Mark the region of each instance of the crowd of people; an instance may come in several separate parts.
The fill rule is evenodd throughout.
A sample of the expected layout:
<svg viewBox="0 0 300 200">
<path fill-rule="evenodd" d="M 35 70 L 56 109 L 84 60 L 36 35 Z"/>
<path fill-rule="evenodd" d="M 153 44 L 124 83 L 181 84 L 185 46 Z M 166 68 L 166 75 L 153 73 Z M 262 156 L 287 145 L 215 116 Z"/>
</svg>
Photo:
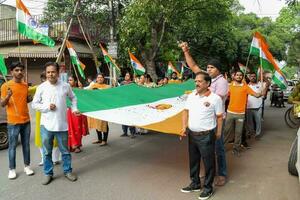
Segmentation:
<svg viewBox="0 0 300 200">
<path fill-rule="evenodd" d="M 257 140 L 261 137 L 262 127 L 262 117 L 264 102 L 270 82 L 257 82 L 257 73 L 251 72 L 246 76 L 241 70 L 233 71 L 230 82 L 221 73 L 221 63 L 214 58 L 207 63 L 206 71 L 202 70 L 193 59 L 189 52 L 188 43 L 180 43 L 188 66 L 195 74 L 195 90 L 189 95 L 184 109 L 183 120 L 182 136 L 188 136 L 190 173 L 191 184 L 181 189 L 182 192 L 187 193 L 200 190 L 203 183 L 203 190 L 198 199 L 208 199 L 214 192 L 213 186 L 224 186 L 228 179 L 225 144 L 233 142 L 232 155 L 239 157 L 242 148 L 250 148 L 246 141 L 252 134 Z M 105 147 L 108 143 L 109 128 L 108 122 L 84 116 L 77 110 L 77 100 L 72 88 L 78 88 L 90 90 L 107 89 L 112 87 L 106 83 L 104 74 L 98 74 L 95 80 L 91 77 L 87 78 L 87 84 L 80 83 L 74 76 L 70 76 L 56 63 L 50 62 L 45 64 L 44 71 L 41 75 L 41 84 L 28 90 L 28 85 L 24 81 L 24 67 L 20 62 L 10 64 L 10 69 L 13 79 L 5 83 L 1 88 L 1 106 L 6 107 L 8 124 L 9 142 L 8 154 L 9 158 L 9 169 L 8 178 L 13 179 L 17 178 L 16 167 L 16 148 L 20 134 L 24 161 L 24 171 L 28 176 L 33 175 L 34 171 L 30 167 L 30 118 L 27 104 L 32 101 L 32 108 L 36 110 L 35 144 L 41 151 L 41 161 L 39 165 L 43 165 L 45 177 L 42 184 L 47 185 L 53 180 L 53 166 L 62 160 L 62 167 L 66 178 L 71 181 L 76 181 L 77 177 L 72 171 L 71 152 L 80 153 L 82 149 L 82 137 L 88 135 L 90 129 L 96 129 L 97 140 L 92 143 Z M 155 83 L 149 74 L 145 74 L 133 77 L 131 73 L 127 72 L 119 86 L 135 83 L 141 86 L 152 88 L 161 87 L 167 84 L 176 84 L 186 81 L 188 77 L 178 77 L 177 73 L 173 72 L 170 77 L 160 77 Z M 143 132 L 143 130 L 138 130 L 133 126 L 122 125 L 122 132 L 121 137 L 126 137 L 130 134 L 131 138 L 135 138 L 138 131 Z M 71 99 L 71 105 L 67 105 L 66 99 Z M 30 94 L 35 93 L 33 98 Z"/>
</svg>

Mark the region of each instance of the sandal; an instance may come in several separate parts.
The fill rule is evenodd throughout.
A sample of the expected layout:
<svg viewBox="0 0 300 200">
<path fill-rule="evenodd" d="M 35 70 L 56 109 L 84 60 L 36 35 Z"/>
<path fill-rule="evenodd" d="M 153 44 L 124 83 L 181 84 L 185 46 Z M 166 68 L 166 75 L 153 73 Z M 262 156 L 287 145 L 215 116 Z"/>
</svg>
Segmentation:
<svg viewBox="0 0 300 200">
<path fill-rule="evenodd" d="M 80 153 L 81 151 L 81 149 L 79 147 L 75 149 L 74 152 L 75 153 Z"/>
<path fill-rule="evenodd" d="M 224 186 L 226 183 L 226 177 L 222 176 L 219 176 L 215 182 L 215 186 Z"/>
<path fill-rule="evenodd" d="M 99 144 L 103 142 L 99 140 L 98 140 L 91 143 L 94 144 Z"/>
</svg>

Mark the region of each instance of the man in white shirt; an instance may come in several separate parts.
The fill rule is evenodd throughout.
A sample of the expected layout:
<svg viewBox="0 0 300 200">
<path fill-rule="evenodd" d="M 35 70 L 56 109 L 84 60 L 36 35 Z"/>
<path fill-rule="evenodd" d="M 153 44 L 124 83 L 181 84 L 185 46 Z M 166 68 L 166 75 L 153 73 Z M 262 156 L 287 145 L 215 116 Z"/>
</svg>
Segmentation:
<svg viewBox="0 0 300 200">
<path fill-rule="evenodd" d="M 247 104 L 246 119 L 246 124 L 247 132 L 251 134 L 251 133 L 255 133 L 255 137 L 257 140 L 260 136 L 261 132 L 262 116 L 262 113 L 263 97 L 256 98 L 256 97 L 249 95 L 248 96 Z M 257 83 L 256 73 L 254 72 L 253 72 L 249 74 L 249 79 L 250 81 L 248 85 L 254 92 L 259 93 L 263 92 L 263 96 L 265 94 L 267 90 L 265 89 L 268 84 L 269 83 L 262 85 L 261 82 Z"/>
<path fill-rule="evenodd" d="M 183 127 L 182 134 L 183 136 L 188 135 L 189 143 L 189 159 L 191 184 L 188 186 L 181 189 L 181 192 L 187 193 L 195 191 L 200 191 L 200 185 L 201 185 L 199 176 L 200 168 L 200 160 L 203 159 L 205 170 L 205 178 L 203 191 L 198 198 L 201 200 L 209 199 L 213 193 L 213 183 L 215 172 L 215 139 L 219 139 L 221 135 L 223 119 L 223 109 L 221 97 L 213 93 L 208 89 L 211 83 L 211 77 L 205 72 L 197 72 L 195 80 L 196 90 L 194 91 L 188 96 L 183 114 Z"/>
<path fill-rule="evenodd" d="M 67 96 L 71 101 L 72 105 L 72 109 L 75 114 L 79 114 L 79 111 L 77 109 L 77 100 L 69 84 L 62 82 L 59 78 L 59 66 L 57 63 L 49 62 L 45 64 L 45 68 L 47 81 L 38 86 L 35 95 L 33 99 L 32 104 L 33 109 L 39 110 L 41 113 L 41 132 L 43 149 L 44 169 L 45 178 L 42 184 L 45 185 L 49 184 L 53 178 L 53 166 L 52 157 L 53 141 L 55 136 L 57 138 L 58 146 L 60 150 L 62 155 L 63 165 L 63 170 L 66 178 L 71 181 L 76 181 L 77 177 L 72 173 L 71 160 L 71 155 L 68 149 L 68 132 L 67 115 L 66 117 L 67 109 L 67 102 L 66 104 Z"/>
</svg>

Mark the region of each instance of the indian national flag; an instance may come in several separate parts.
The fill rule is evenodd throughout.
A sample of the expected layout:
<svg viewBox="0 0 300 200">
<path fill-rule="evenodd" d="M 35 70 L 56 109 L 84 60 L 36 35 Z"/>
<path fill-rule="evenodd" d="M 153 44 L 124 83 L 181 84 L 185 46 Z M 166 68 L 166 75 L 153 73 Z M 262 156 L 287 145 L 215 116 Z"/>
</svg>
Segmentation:
<svg viewBox="0 0 300 200">
<path fill-rule="evenodd" d="M 247 67 L 244 65 L 240 63 L 238 63 L 239 69 L 245 74 L 247 71 Z"/>
<path fill-rule="evenodd" d="M 35 41 L 51 47 L 53 47 L 55 44 L 54 40 L 53 40 L 49 37 L 40 31 L 38 23 L 34 20 L 26 6 L 25 6 L 21 0 L 16 0 L 16 17 L 18 32 L 31 39 Z"/>
<path fill-rule="evenodd" d="M 173 73 L 174 71 L 176 73 L 179 78 L 180 74 L 178 71 L 173 65 L 171 61 L 168 62 L 168 67 L 167 72 L 169 75 Z"/>
<path fill-rule="evenodd" d="M 281 74 L 276 71 L 275 72 L 272 78 L 273 82 L 279 86 L 280 88 L 284 90 L 285 88 L 286 90 L 288 83 L 287 85 L 286 79 L 283 74 Z"/>
<path fill-rule="evenodd" d="M 5 64 L 4 58 L 0 53 L 0 73 L 4 76 L 8 75 L 7 74 L 7 68 Z"/>
<path fill-rule="evenodd" d="M 107 64 L 111 64 L 114 69 L 115 67 L 117 74 L 119 74 L 121 73 L 121 71 L 119 67 L 115 62 L 114 60 L 103 47 L 100 43 L 100 47 L 102 51 L 102 53 L 104 57 L 104 59 Z"/>
<path fill-rule="evenodd" d="M 72 64 L 77 67 L 79 73 L 82 78 L 85 79 L 85 75 L 83 70 L 85 69 L 85 65 L 82 63 L 80 61 L 77 55 L 77 54 L 74 49 L 73 45 L 67 40 L 66 43 L 66 45 L 68 49 L 70 56 Z"/>
<path fill-rule="evenodd" d="M 138 75 L 142 75 L 144 74 L 146 70 L 145 69 L 141 63 L 139 61 L 132 53 L 128 51 L 131 62 L 131 64 L 135 74 Z"/>
<path fill-rule="evenodd" d="M 286 79 L 279 66 L 277 62 L 269 50 L 269 47 L 264 38 L 259 32 L 255 32 L 253 38 L 251 45 L 250 52 L 253 55 L 259 56 L 261 60 L 261 64 L 264 71 L 269 70 L 275 72 L 273 76 L 273 81 L 283 89 L 287 87 Z"/>
<path fill-rule="evenodd" d="M 119 87 L 103 90 L 86 90 L 74 89 L 78 102 L 78 107 L 81 113 L 87 116 L 103 120 L 114 123 L 139 127 L 146 129 L 158 131 L 164 133 L 175 134 L 180 135 L 180 131 L 182 130 L 182 110 L 183 112 L 185 102 L 189 92 L 195 88 L 193 81 L 192 80 L 179 84 L 172 84 L 156 88 L 148 88 L 135 84 L 131 84 Z"/>
<path fill-rule="evenodd" d="M 259 32 L 255 32 L 252 41 L 250 51 L 251 54 L 256 56 L 261 57 L 262 61 L 262 63 L 261 63 L 264 70 L 268 70 L 273 71 L 275 70 L 279 72 L 280 74 L 280 69 L 277 64 L 274 58 L 270 52 L 269 49 L 269 47 L 264 38 Z"/>
</svg>

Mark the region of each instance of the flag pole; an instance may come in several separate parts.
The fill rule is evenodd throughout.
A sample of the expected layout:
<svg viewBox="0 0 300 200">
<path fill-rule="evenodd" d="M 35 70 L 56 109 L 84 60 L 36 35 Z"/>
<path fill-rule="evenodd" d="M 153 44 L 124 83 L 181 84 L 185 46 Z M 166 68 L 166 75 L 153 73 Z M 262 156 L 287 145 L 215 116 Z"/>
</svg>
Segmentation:
<svg viewBox="0 0 300 200">
<path fill-rule="evenodd" d="M 250 56 L 251 52 L 251 45 L 250 47 L 250 51 L 249 51 L 246 63 L 246 67 L 245 65 L 246 69 L 244 70 L 246 70 L 244 74 L 244 77 L 243 78 L 244 80 L 247 72 Z"/>
<path fill-rule="evenodd" d="M 261 84 L 261 91 L 262 89 L 261 93 L 263 90 L 263 84 L 262 69 L 262 52 L 261 45 L 261 41 L 259 41 L 260 47 L 260 69 L 261 67 L 260 72 L 260 74 L 261 78 L 260 76 Z"/>
<path fill-rule="evenodd" d="M 95 65 L 97 73 L 99 73 L 99 69 L 98 67 L 99 63 L 97 59 L 97 57 L 91 45 L 91 43 L 88 39 L 83 28 L 81 21 L 79 16 L 77 16 L 78 21 L 82 32 L 86 42 L 92 52 Z"/>
<path fill-rule="evenodd" d="M 72 66 L 75 73 L 75 75 L 77 79 L 77 81 L 80 81 L 79 77 L 76 70 L 75 66 L 71 63 Z"/>
</svg>

